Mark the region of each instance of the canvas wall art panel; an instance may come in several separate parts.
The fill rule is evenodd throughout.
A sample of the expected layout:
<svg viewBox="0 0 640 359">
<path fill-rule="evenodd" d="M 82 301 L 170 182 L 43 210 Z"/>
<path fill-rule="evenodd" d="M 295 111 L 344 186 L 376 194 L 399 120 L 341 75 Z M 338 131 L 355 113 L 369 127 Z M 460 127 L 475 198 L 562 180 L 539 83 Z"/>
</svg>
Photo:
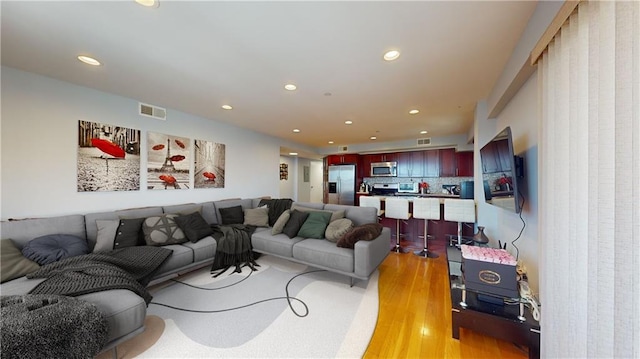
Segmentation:
<svg viewBox="0 0 640 359">
<path fill-rule="evenodd" d="M 195 145 L 194 188 L 224 188 L 225 182 L 225 144 L 210 142 L 211 141 L 195 140 Z"/>
<path fill-rule="evenodd" d="M 77 192 L 112 191 L 134 191 L 140 189 L 140 130 L 107 124 L 80 120 L 78 128 L 77 184 Z"/>
<path fill-rule="evenodd" d="M 148 155 L 147 178 L 147 188 L 153 190 L 163 190 L 188 189 L 190 181 L 190 162 L 189 158 L 190 150 L 190 139 L 152 132 L 149 132 L 147 137 Z"/>
</svg>

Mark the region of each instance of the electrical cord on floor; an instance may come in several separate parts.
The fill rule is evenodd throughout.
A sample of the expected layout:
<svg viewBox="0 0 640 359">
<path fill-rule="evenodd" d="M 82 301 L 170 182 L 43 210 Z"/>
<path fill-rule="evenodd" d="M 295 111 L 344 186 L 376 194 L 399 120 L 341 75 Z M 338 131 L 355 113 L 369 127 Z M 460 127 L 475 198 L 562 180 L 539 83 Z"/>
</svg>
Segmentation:
<svg viewBox="0 0 640 359">
<path fill-rule="evenodd" d="M 210 291 L 224 289 L 238 284 L 246 280 L 250 277 L 253 272 L 253 270 L 251 270 L 248 275 L 245 276 L 245 277 L 238 281 L 225 286 L 213 288 L 206 288 L 193 285 L 188 283 L 173 279 L 170 279 L 171 281 L 187 286 L 197 289 Z"/>
<path fill-rule="evenodd" d="M 167 304 L 152 301 L 148 304 L 153 304 L 180 311 L 196 313 L 209 313 L 209 314 L 226 312 L 245 308 L 272 301 L 286 299 L 290 309 L 297 317 L 306 317 L 309 313 L 309 309 L 305 302 L 297 298 L 293 297 L 289 294 L 289 286 L 294 279 L 300 276 L 317 272 L 323 272 L 326 270 L 314 270 L 295 275 L 289 280 L 285 286 L 285 297 L 273 297 L 250 303 L 240 306 L 216 310 L 201 310 L 181 308 Z M 229 287 L 237 284 L 247 279 L 251 275 L 249 274 L 240 281 L 227 286 L 216 288 L 205 288 L 192 285 L 179 281 L 174 281 L 196 289 L 205 290 L 215 290 Z M 296 301 L 304 306 L 304 313 L 302 314 L 297 311 L 292 305 L 292 301 Z"/>
</svg>

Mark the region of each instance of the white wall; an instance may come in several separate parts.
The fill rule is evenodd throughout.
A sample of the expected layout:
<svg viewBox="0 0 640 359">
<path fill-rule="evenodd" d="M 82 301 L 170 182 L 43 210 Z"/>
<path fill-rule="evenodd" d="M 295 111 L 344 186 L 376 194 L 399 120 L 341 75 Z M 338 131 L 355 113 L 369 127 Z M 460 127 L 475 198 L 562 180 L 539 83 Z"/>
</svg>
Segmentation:
<svg viewBox="0 0 640 359">
<path fill-rule="evenodd" d="M 138 101 L 2 66 L 1 179 L 2 200 L 0 215 L 1 219 L 81 213 L 144 206 L 199 202 L 236 197 L 246 198 L 267 195 L 275 197 L 279 196 L 279 151 L 282 141 L 253 131 L 167 109 L 167 121 L 161 121 L 137 115 Z M 76 176 L 78 140 L 78 119 L 141 129 L 141 190 L 128 192 L 77 192 Z M 226 144 L 226 168 L 225 189 L 191 189 L 168 191 L 146 190 L 146 135 L 150 131 Z"/>
<path fill-rule="evenodd" d="M 503 110 L 497 118 L 488 120 L 486 102 L 479 104 L 476 111 L 475 158 L 475 191 L 478 204 L 478 225 L 485 226 L 485 233 L 492 242 L 492 246 L 497 246 L 499 241 L 503 243 L 508 243 L 507 250 L 515 256 L 518 252 L 518 259 L 527 267 L 530 287 L 537 294 L 539 285 L 539 248 L 537 235 L 538 231 L 538 187 L 537 183 L 538 171 L 537 163 L 538 149 L 538 125 L 539 115 L 537 95 L 537 76 L 535 72 Z M 524 158 L 524 177 L 517 180 L 524 198 L 525 202 L 522 212 L 522 218 L 526 224 L 521 236 L 515 243 L 519 251 L 511 244 L 518 236 L 523 226 L 518 214 L 486 203 L 483 196 L 481 164 L 478 150 L 507 126 L 511 126 L 515 154 Z"/>
</svg>

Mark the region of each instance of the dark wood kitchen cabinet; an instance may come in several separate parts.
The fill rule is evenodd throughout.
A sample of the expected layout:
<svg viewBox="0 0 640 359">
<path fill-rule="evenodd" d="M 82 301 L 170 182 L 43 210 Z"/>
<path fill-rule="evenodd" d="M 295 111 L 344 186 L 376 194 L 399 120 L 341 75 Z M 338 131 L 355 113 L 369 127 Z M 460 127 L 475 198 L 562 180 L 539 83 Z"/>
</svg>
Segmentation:
<svg viewBox="0 0 640 359">
<path fill-rule="evenodd" d="M 452 149 L 443 149 L 439 150 L 440 162 L 440 177 L 456 177 L 456 154 L 455 149 L 451 148 Z"/>
<path fill-rule="evenodd" d="M 505 140 L 495 141 L 496 151 L 498 155 L 498 160 L 500 167 L 500 171 L 511 171 L 511 163 L 512 159 L 510 158 L 510 154 L 508 140 L 504 139 Z"/>
<path fill-rule="evenodd" d="M 383 153 L 381 154 L 372 154 L 364 155 L 370 163 L 383 162 L 390 162 L 397 161 L 397 154 L 395 153 Z"/>
<path fill-rule="evenodd" d="M 327 162 L 326 160 L 327 165 L 353 164 L 358 164 L 359 160 L 359 155 L 357 154 L 343 154 L 341 155 L 333 155 L 327 156 Z"/>
<path fill-rule="evenodd" d="M 500 161 L 495 142 L 491 142 L 482 148 L 481 162 L 483 173 L 493 173 L 501 171 Z"/>
<path fill-rule="evenodd" d="M 424 151 L 412 151 L 410 152 L 401 152 L 397 154 L 397 161 L 398 165 L 397 170 L 398 172 L 397 177 L 424 177 Z"/>
<path fill-rule="evenodd" d="M 459 177 L 473 177 L 474 173 L 474 155 L 473 151 L 461 151 L 456 153 L 456 162 L 457 168 L 456 175 Z"/>
<path fill-rule="evenodd" d="M 424 177 L 439 177 L 440 173 L 440 165 L 439 150 L 426 150 L 423 155 L 424 163 Z"/>
</svg>

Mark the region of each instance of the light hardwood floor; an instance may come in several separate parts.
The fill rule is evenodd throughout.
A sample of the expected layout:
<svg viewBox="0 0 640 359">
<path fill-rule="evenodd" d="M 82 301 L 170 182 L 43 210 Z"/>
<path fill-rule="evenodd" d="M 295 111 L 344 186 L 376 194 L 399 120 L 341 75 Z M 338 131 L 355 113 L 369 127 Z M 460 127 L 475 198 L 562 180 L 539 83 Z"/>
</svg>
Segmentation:
<svg viewBox="0 0 640 359">
<path fill-rule="evenodd" d="M 380 309 L 376 328 L 364 358 L 527 358 L 527 349 L 462 328 L 460 330 L 460 340 L 452 339 L 451 308 L 445 240 L 429 240 L 429 247 L 441 256 L 436 259 L 423 259 L 411 253 L 402 254 L 390 253 L 380 267 L 379 287 Z M 417 250 L 421 248 L 421 243 L 403 242 L 403 246 L 410 245 Z"/>
</svg>

